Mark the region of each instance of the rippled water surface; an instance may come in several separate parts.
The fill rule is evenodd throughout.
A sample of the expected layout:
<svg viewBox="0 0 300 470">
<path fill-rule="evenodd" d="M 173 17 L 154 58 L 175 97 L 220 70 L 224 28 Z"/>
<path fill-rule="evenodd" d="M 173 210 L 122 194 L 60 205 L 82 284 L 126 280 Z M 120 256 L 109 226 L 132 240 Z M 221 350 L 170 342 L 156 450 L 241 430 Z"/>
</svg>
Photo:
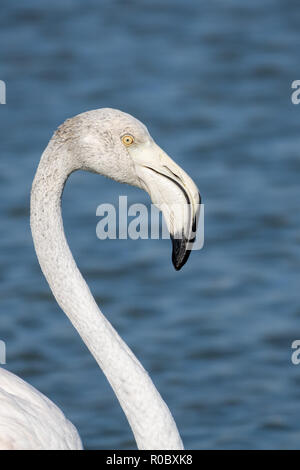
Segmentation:
<svg viewBox="0 0 300 470">
<path fill-rule="evenodd" d="M 135 188 L 123 186 L 102 177 L 83 173 L 73 174 L 66 187 L 63 204 L 66 233 L 75 257 L 103 311 L 147 369 L 173 413 L 187 448 L 300 448 L 300 368 L 291 363 L 291 342 L 300 338 L 300 237 L 299 196 L 300 108 L 291 104 L 291 82 L 299 77 L 300 7 L 298 0 L 253 0 L 173 1 L 53 0 L 47 5 L 39 1 L 14 2 L 2 0 L 0 23 L 0 78 L 7 82 L 7 104 L 0 106 L 1 137 L 0 142 L 0 338 L 7 343 L 7 368 L 33 384 L 59 405 L 78 428 L 86 448 L 136 448 L 126 420 L 103 374 L 54 300 L 37 264 L 29 227 L 29 191 L 41 153 L 55 129 L 63 120 L 85 110 L 108 106 L 128 111 L 146 123 L 156 141 L 193 177 L 201 191 L 205 205 L 205 249 L 193 253 L 183 270 L 176 273 L 171 264 L 171 248 L 169 240 L 139 240 L 99 241 L 96 237 L 96 207 L 102 202 L 117 202 L 119 195 L 129 195 L 129 202 L 149 202 L 147 195 Z"/>
</svg>

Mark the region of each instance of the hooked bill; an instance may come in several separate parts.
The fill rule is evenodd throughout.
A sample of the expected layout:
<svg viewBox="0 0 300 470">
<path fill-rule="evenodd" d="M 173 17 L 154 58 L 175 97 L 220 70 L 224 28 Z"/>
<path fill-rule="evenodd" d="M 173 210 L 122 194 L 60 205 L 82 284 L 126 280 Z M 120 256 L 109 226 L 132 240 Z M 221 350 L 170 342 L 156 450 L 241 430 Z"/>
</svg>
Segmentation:
<svg viewBox="0 0 300 470">
<path fill-rule="evenodd" d="M 136 173 L 139 179 L 139 186 L 146 190 L 149 194 L 153 202 L 163 213 L 165 221 L 169 231 L 173 246 L 172 255 L 172 261 L 176 270 L 180 270 L 187 260 L 189 256 L 196 238 L 196 233 L 200 210 L 201 200 L 198 188 L 188 174 L 167 155 L 154 141 L 150 141 L 147 145 L 131 146 L 129 152 L 133 158 L 135 163 Z"/>
</svg>

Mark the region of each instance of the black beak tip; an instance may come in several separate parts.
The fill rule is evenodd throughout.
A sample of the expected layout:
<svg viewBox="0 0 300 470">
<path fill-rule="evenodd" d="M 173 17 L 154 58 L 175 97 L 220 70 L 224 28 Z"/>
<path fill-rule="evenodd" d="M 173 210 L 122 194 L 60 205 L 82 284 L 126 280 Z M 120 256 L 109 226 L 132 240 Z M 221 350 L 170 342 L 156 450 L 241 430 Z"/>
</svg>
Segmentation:
<svg viewBox="0 0 300 470">
<path fill-rule="evenodd" d="M 176 271 L 179 271 L 184 265 L 187 261 L 189 257 L 191 251 L 187 249 L 187 240 L 184 238 L 176 238 L 172 236 L 171 236 L 173 248 L 172 253 L 172 262 L 174 267 Z"/>
<path fill-rule="evenodd" d="M 174 267 L 176 271 L 179 271 L 182 267 L 183 265 L 179 263 L 178 262 L 177 260 L 172 257 L 172 262 Z"/>
</svg>

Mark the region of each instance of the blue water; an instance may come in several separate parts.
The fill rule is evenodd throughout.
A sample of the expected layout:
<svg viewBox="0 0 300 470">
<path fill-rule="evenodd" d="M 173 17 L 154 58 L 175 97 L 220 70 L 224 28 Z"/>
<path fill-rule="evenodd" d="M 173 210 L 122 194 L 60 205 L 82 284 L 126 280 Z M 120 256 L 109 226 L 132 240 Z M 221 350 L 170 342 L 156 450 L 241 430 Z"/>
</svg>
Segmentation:
<svg viewBox="0 0 300 470">
<path fill-rule="evenodd" d="M 117 202 L 119 195 L 127 194 L 130 202 L 148 202 L 148 196 L 136 188 L 123 186 L 99 176 L 82 173 L 72 175 L 64 194 L 63 209 L 67 236 L 75 258 L 105 314 L 145 366 L 172 411 L 187 448 L 227 449 L 300 448 L 300 367 L 291 363 L 291 342 L 300 338 L 300 297 L 299 286 L 300 258 L 299 176 L 300 166 L 300 107 L 291 104 L 291 81 L 299 79 L 300 9 L 298 0 L 220 0 L 197 2 L 190 0 L 143 1 L 52 0 L 47 6 L 39 1 L 14 2 L 2 0 L 0 24 L 0 79 L 7 83 L 7 105 L 0 105 L 0 250 L 0 338 L 7 343 L 7 368 L 27 380 L 57 403 L 78 428 L 86 448 L 136 448 L 131 431 L 109 385 L 66 317 L 57 306 L 40 271 L 33 248 L 29 226 L 29 195 L 31 182 L 41 154 L 55 128 L 67 118 L 84 111 L 107 106 L 125 110 L 145 122 L 155 139 L 194 179 L 200 189 L 205 205 L 205 245 L 202 251 L 193 252 L 186 266 L 178 273 L 172 267 L 169 240 L 141 240 L 99 241 L 96 237 L 96 207 L 102 202 Z"/>
</svg>

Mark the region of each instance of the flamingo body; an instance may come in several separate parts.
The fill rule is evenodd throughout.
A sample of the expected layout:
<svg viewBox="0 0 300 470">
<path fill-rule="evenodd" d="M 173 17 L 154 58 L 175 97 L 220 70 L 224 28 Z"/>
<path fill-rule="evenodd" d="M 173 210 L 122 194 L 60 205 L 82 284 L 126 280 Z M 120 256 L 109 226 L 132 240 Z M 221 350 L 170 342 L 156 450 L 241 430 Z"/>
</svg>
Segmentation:
<svg viewBox="0 0 300 470">
<path fill-rule="evenodd" d="M 22 379 L 1 367 L 0 372 L 0 405 L 1 412 L 0 427 L 0 450 L 78 450 L 82 449 L 82 445 L 81 440 L 77 431 L 73 424 L 69 421 L 58 407 L 44 395 Z"/>
</svg>

